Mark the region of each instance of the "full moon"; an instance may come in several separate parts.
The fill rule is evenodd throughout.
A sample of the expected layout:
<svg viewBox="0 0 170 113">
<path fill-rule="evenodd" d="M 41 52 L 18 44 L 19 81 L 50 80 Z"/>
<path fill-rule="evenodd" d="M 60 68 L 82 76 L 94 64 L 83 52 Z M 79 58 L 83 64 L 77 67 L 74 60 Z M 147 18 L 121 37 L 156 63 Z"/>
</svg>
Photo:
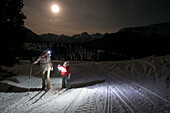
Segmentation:
<svg viewBox="0 0 170 113">
<path fill-rule="evenodd" d="M 55 13 L 59 12 L 59 10 L 60 10 L 58 5 L 54 4 L 51 6 L 52 11 Z"/>
</svg>

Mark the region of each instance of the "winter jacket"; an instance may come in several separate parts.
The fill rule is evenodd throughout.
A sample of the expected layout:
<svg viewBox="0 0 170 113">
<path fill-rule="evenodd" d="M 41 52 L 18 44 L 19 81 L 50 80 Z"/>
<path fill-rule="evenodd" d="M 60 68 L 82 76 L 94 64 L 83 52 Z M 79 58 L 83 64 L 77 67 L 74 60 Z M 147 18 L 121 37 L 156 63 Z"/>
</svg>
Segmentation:
<svg viewBox="0 0 170 113">
<path fill-rule="evenodd" d="M 44 71 L 49 69 L 53 69 L 53 66 L 52 65 L 50 56 L 48 54 L 47 56 L 43 55 L 44 56 L 40 56 L 36 61 L 36 62 L 40 61 L 40 65 L 42 70 Z"/>
<path fill-rule="evenodd" d="M 64 76 L 69 76 L 67 75 L 71 74 L 70 68 L 68 67 L 58 65 L 57 68 L 61 71 L 61 75 Z"/>
</svg>

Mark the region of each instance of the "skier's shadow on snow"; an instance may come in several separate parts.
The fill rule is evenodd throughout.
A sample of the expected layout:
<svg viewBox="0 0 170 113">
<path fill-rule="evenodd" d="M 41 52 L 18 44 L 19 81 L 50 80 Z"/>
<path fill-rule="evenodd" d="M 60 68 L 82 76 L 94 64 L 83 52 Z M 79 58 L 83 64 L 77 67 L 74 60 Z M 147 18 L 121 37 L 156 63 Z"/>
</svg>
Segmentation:
<svg viewBox="0 0 170 113">
<path fill-rule="evenodd" d="M 92 81 L 83 83 L 73 84 L 71 84 L 71 88 L 80 88 L 84 87 L 91 86 L 98 84 L 103 83 L 106 81 L 104 80 L 94 80 L 96 81 Z"/>
<path fill-rule="evenodd" d="M 26 88 L 15 86 L 11 84 L 3 83 L 1 81 L 0 86 L 0 92 L 19 92 L 17 93 L 22 92 L 28 92 L 28 88 Z M 85 82 L 85 83 L 71 84 L 71 88 L 80 88 L 84 87 L 91 86 L 98 84 L 103 83 L 106 81 L 104 80 L 95 80 L 97 81 Z M 29 92 L 41 91 L 43 89 L 39 88 L 29 88 Z"/>
<path fill-rule="evenodd" d="M 28 88 L 26 88 L 15 86 L 10 84 L 4 83 L 0 83 L 0 92 L 28 92 Z M 40 88 L 29 88 L 30 93 L 31 92 L 43 90 Z"/>
</svg>

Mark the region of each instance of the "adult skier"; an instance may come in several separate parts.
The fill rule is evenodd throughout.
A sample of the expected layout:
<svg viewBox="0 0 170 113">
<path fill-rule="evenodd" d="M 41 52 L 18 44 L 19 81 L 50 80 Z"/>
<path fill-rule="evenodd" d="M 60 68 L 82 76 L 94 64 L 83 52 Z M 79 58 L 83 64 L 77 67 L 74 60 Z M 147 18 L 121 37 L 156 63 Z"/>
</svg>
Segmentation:
<svg viewBox="0 0 170 113">
<path fill-rule="evenodd" d="M 54 70 L 53 69 L 53 66 L 51 61 L 51 57 L 49 56 L 51 56 L 51 52 L 48 50 L 46 50 L 42 52 L 41 56 L 39 56 L 39 57 L 36 61 L 35 60 L 33 64 L 38 64 L 36 63 L 40 62 L 42 77 L 42 89 L 45 90 L 45 78 L 47 77 L 47 89 L 46 90 L 49 90 L 50 88 L 50 71 Z"/>
<path fill-rule="evenodd" d="M 61 71 L 62 81 L 62 88 L 60 89 L 66 88 L 67 91 L 70 87 L 70 83 L 69 80 L 71 75 L 71 71 L 69 67 L 69 61 L 65 61 L 63 64 L 63 66 L 60 65 L 60 63 L 57 67 L 59 71 L 60 70 Z"/>
</svg>

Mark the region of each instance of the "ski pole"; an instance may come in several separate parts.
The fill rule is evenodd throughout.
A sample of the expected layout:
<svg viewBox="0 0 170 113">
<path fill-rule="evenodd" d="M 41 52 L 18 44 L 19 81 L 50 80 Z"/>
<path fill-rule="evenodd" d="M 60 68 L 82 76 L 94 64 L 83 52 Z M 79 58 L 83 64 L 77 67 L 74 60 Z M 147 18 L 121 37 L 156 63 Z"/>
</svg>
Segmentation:
<svg viewBox="0 0 170 113">
<path fill-rule="evenodd" d="M 30 69 L 29 78 L 29 82 L 28 93 L 29 95 L 30 85 L 30 81 L 32 73 L 32 65 L 31 63 Z"/>
</svg>

